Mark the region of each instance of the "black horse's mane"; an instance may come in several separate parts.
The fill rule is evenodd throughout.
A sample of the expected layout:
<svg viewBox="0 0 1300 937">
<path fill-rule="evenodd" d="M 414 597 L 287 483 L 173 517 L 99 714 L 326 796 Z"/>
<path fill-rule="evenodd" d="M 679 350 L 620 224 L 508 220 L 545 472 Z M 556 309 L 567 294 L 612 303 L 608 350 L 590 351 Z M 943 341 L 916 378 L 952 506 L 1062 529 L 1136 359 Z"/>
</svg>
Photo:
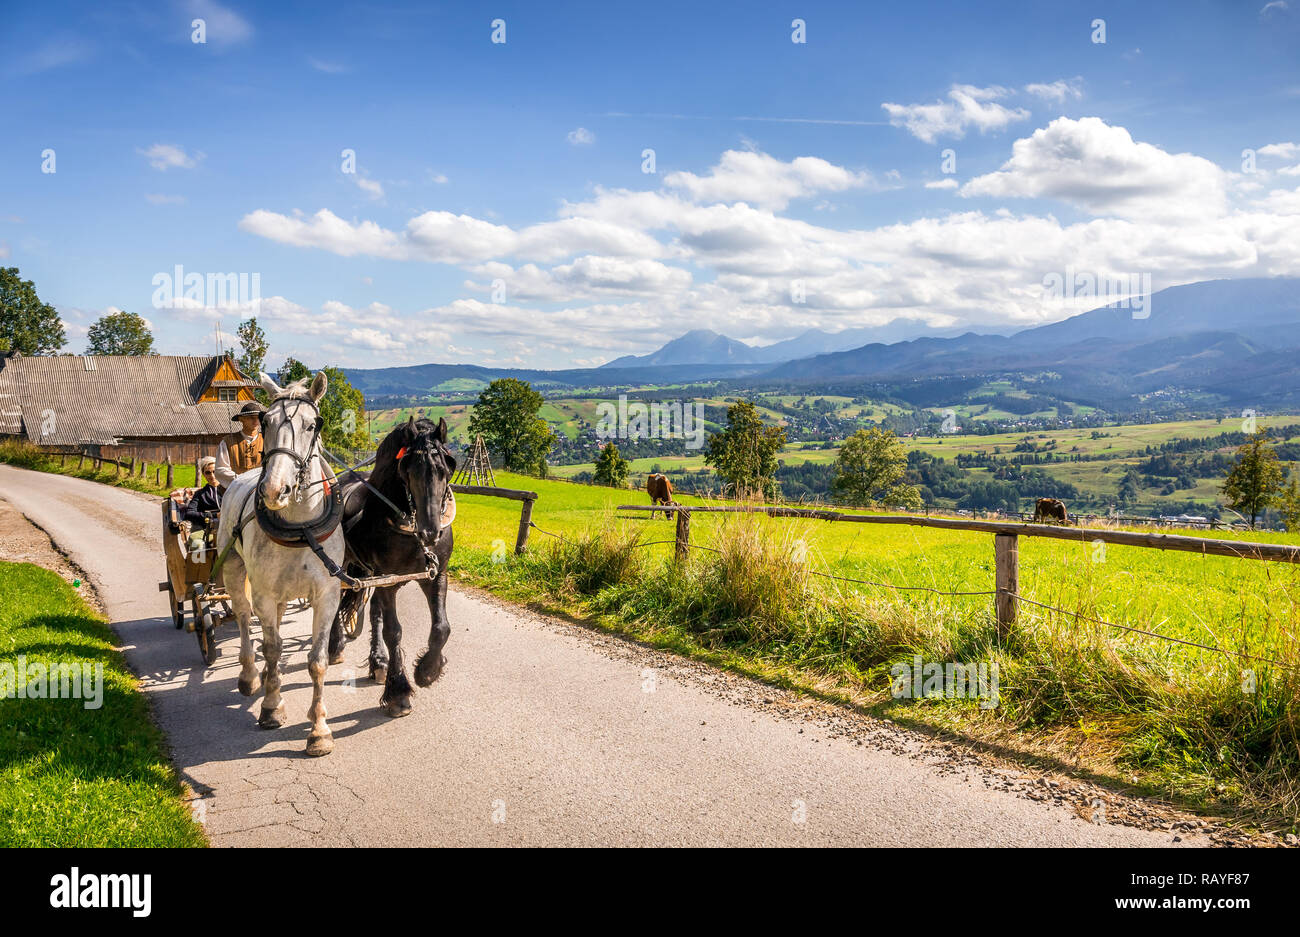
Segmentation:
<svg viewBox="0 0 1300 937">
<path fill-rule="evenodd" d="M 401 482 L 397 475 L 397 455 L 403 447 L 411 445 L 418 438 L 425 435 L 432 435 L 439 427 L 429 419 L 422 417 L 417 419 L 399 424 L 381 441 L 377 449 L 375 462 L 370 477 L 371 484 L 384 491 L 388 485 L 395 483 L 400 486 Z"/>
</svg>

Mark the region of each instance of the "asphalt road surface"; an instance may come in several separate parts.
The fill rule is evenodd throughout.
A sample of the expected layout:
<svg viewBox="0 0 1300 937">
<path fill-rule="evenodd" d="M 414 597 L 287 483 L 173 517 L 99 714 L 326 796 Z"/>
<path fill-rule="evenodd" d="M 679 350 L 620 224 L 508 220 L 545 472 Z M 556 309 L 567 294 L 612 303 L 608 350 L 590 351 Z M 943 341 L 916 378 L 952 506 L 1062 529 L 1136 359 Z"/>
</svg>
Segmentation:
<svg viewBox="0 0 1300 937">
<path fill-rule="evenodd" d="M 944 746 L 890 724 L 808 703 L 778 690 L 580 627 L 519 610 L 453 584 L 448 605 L 453 628 L 445 673 L 432 687 L 417 691 L 411 716 L 392 720 L 378 710 L 380 688 L 365 678 L 368 640 L 354 641 L 328 675 L 326 699 L 335 752 L 319 760 L 305 756 L 310 680 L 305 667 L 309 622 L 300 615 L 287 622 L 284 697 L 289 719 L 283 729 L 263 732 L 255 725 L 260 702 L 237 693 L 238 633 L 233 624 L 220 631 L 221 656 L 210 670 L 203 666 L 193 634 L 173 629 L 158 582 L 165 578 L 157 499 L 95 483 L 0 465 L 0 494 L 44 530 L 94 584 L 167 737 L 179 772 L 196 793 L 193 805 L 214 845 L 642 845 L 1153 846 L 1174 844 L 1174 832 L 1083 819 L 1076 805 L 1051 797 L 1048 782 L 981 767 L 958 746 Z M 407 586 L 399 599 L 409 664 L 428 636 L 428 614 L 418 588 Z M 1183 832 L 1177 845 L 1206 844 L 1206 837 Z"/>
</svg>

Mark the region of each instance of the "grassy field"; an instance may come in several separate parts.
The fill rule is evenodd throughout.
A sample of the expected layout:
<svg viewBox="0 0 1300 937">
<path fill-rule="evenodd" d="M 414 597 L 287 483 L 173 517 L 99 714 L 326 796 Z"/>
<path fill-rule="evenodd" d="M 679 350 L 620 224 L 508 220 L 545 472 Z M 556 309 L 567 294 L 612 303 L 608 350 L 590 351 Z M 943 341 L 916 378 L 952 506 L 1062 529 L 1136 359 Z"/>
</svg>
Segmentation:
<svg viewBox="0 0 1300 937">
<path fill-rule="evenodd" d="M 146 703 L 116 646 L 108 626 L 60 576 L 32 565 L 0 562 L 0 685 L 4 684 L 5 663 L 16 670 L 20 658 L 31 665 L 87 663 L 102 666 L 102 706 L 86 709 L 92 699 L 48 698 L 0 698 L 0 847 L 118 847 L 203 846 L 207 842 L 182 799 L 179 781 L 166 756 L 162 735 L 150 721 Z M 25 693 L 33 686 L 24 676 Z"/>
<path fill-rule="evenodd" d="M 901 440 L 905 451 L 917 450 L 952 462 L 959 455 L 983 454 L 1011 457 L 1016 446 L 1027 439 L 1041 450 L 1055 443 L 1051 451 L 1060 457 L 1075 454 L 1106 457 L 1100 461 L 1043 463 L 1035 467 L 1060 480 L 1077 486 L 1083 494 L 1104 501 L 1112 497 L 1126 471 L 1145 460 L 1144 450 L 1178 438 L 1201 439 L 1240 429 L 1240 421 L 1200 420 L 1097 428 L 1020 432 L 985 436 L 956 434 L 934 437 L 911 437 Z M 1219 500 L 1221 479 L 1198 479 L 1196 487 L 1162 495 L 1158 487 L 1143 489 L 1136 509 L 1140 511 L 1193 499 L 1208 506 Z M 632 475 L 644 475 L 656 466 L 668 473 L 696 471 L 705 467 L 702 454 L 682 456 L 657 456 L 629 460 Z M 820 449 L 820 443 L 787 445 L 777 457 L 789 467 L 807 463 L 828 464 L 838 459 L 839 447 Z M 550 466 L 550 473 L 560 478 L 571 478 L 582 472 L 595 472 L 593 463 Z M 1294 414 L 1257 418 L 1260 428 L 1293 425 L 1300 421 Z"/>
<path fill-rule="evenodd" d="M 723 550 L 724 556 L 696 549 L 684 572 L 670 564 L 671 543 L 621 550 L 630 537 L 645 542 L 673 539 L 672 521 L 614 518 L 614 505 L 649 503 L 646 494 L 498 474 L 500 484 L 539 491 L 533 522 L 569 544 L 533 530 L 530 557 L 511 555 L 519 505 L 497 499 L 461 495 L 453 570 L 459 576 L 513 598 L 550 604 L 664 646 L 780 682 L 816 690 L 889 715 L 1056 759 L 1123 784 L 1220 811 L 1237 809 L 1290 826 L 1300 817 L 1299 681 L 1300 567 L 1138 548 L 1022 537 L 1020 593 L 1065 613 L 1023 605 L 1015 632 L 1005 645 L 996 641 L 991 596 L 944 596 L 827 580 L 815 573 L 954 592 L 993 590 L 993 538 L 988 534 L 721 515 L 695 515 L 691 543 Z M 893 700 L 888 668 L 916 653 L 937 661 L 997 660 L 1002 668 L 1002 704 L 991 714 L 964 700 Z M 1083 621 L 1086 616 L 1230 651 L 1228 656 Z M 1300 545 L 1300 536 L 1259 533 L 1221 537 Z M 1241 654 L 1283 662 L 1281 666 L 1245 659 Z"/>
</svg>

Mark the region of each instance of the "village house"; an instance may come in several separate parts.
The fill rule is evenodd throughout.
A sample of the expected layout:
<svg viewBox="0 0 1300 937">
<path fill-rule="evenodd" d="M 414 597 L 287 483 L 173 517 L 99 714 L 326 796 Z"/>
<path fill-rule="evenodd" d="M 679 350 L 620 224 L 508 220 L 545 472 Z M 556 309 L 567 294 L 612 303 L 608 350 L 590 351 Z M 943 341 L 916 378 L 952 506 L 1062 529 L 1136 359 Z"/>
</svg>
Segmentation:
<svg viewBox="0 0 1300 937">
<path fill-rule="evenodd" d="M 95 458 L 188 464 L 205 455 L 214 455 L 222 437 L 237 429 L 231 419 L 244 403 L 253 399 L 256 386 L 226 356 L 25 356 L 15 353 L 0 355 L 0 439 L 18 437 L 52 452 L 83 453 Z"/>
</svg>

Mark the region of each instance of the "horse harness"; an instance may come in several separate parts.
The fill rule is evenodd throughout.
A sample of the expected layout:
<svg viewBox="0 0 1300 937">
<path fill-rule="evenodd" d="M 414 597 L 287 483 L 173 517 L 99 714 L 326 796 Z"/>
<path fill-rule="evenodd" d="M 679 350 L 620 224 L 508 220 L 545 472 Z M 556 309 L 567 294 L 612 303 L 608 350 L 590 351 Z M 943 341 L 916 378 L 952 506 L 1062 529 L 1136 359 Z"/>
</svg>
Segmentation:
<svg viewBox="0 0 1300 937">
<path fill-rule="evenodd" d="M 320 517 L 301 523 L 284 522 L 267 507 L 261 494 L 260 485 L 255 489 L 254 512 L 259 525 L 269 539 L 280 546 L 295 548 L 309 547 L 321 561 L 328 573 L 348 588 L 358 588 L 357 580 L 346 573 L 326 554 L 321 544 L 328 539 L 340 525 L 343 512 L 341 492 L 336 484 L 332 486 L 322 460 L 322 479 L 326 500 L 326 509 Z M 300 456 L 296 448 L 279 446 L 263 451 L 262 474 L 273 455 L 282 454 L 293 460 L 298 469 L 298 483 L 295 490 L 295 500 L 301 501 L 309 484 L 307 478 L 311 461 L 318 456 L 316 450 L 324 422 L 315 403 L 299 397 L 286 397 L 275 400 L 261 417 L 264 439 L 267 416 L 274 407 L 281 406 L 291 431 L 291 442 L 296 443 L 296 428 L 293 419 L 302 405 L 310 406 L 316 413 L 306 457 Z M 242 536 L 245 517 L 235 532 L 237 537 Z M 289 404 L 294 404 L 293 412 L 289 412 Z"/>
<path fill-rule="evenodd" d="M 409 484 L 403 483 L 407 499 L 407 511 L 403 511 L 366 478 L 356 474 L 357 479 L 391 510 L 396 517 L 388 517 L 387 522 L 391 529 L 404 536 L 416 536 L 416 508 Z M 424 558 L 426 570 L 433 570 L 437 565 L 437 560 L 431 549 L 421 541 L 420 545 Z M 364 514 L 364 509 L 343 524 L 345 535 L 359 522 Z M 455 499 L 449 483 L 440 509 L 440 520 L 448 498 Z M 408 453 L 410 447 L 402 446 L 394 458 L 398 464 Z"/>
</svg>

